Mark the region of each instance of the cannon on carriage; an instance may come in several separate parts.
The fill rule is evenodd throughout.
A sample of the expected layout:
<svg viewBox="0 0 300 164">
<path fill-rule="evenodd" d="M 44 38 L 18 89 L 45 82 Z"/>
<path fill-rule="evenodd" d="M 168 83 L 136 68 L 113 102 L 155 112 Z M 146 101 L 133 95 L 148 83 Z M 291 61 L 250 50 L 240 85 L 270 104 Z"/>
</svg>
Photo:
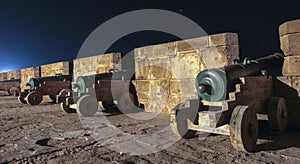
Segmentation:
<svg viewBox="0 0 300 164">
<path fill-rule="evenodd" d="M 20 79 L 15 79 L 13 78 L 9 80 L 0 81 L 0 90 L 2 91 L 6 91 L 9 95 L 18 96 L 18 95 L 20 92 Z"/>
<path fill-rule="evenodd" d="M 41 103 L 44 95 L 48 95 L 49 96 L 51 100 L 56 101 L 56 95 L 65 95 L 69 92 L 71 92 L 71 82 L 72 76 L 70 75 L 65 75 L 57 74 L 56 76 L 52 76 L 37 78 L 30 78 L 26 85 L 29 89 L 25 90 L 25 91 L 20 93 L 18 99 L 21 103 L 33 105 L 37 105 Z"/>
<path fill-rule="evenodd" d="M 83 116 L 93 116 L 97 112 L 98 108 L 98 101 L 102 101 L 102 105 L 105 110 L 110 111 L 116 108 L 116 102 L 119 109 L 123 112 L 133 112 L 135 108 L 138 104 L 138 100 L 135 88 L 132 82 L 125 71 L 112 70 L 107 73 L 98 74 L 86 76 L 81 76 L 77 77 L 76 81 L 72 85 L 73 91 L 66 96 L 58 96 L 57 99 L 58 103 L 61 103 L 61 108 L 66 112 L 70 113 L 75 111 Z"/>
<path fill-rule="evenodd" d="M 237 149 L 243 151 L 251 151 L 255 150 L 258 134 L 258 120 L 264 120 L 268 121 L 271 128 L 283 131 L 287 128 L 288 118 L 288 110 L 287 99 L 291 100 L 291 95 L 284 93 L 290 89 L 282 87 L 279 80 L 274 77 L 268 76 L 268 71 L 282 67 L 285 56 L 279 53 L 278 53 L 254 60 L 249 60 L 247 57 L 242 63 L 237 63 L 221 68 L 217 68 L 205 70 L 199 73 L 196 78 L 196 87 L 199 98 L 198 100 L 190 100 L 188 105 L 186 105 L 187 102 L 179 104 L 171 113 L 171 119 L 175 131 L 183 137 L 187 138 L 191 137 L 198 131 L 227 135 L 229 135 L 233 146 Z M 293 97 L 296 98 L 297 94 Z"/>
</svg>

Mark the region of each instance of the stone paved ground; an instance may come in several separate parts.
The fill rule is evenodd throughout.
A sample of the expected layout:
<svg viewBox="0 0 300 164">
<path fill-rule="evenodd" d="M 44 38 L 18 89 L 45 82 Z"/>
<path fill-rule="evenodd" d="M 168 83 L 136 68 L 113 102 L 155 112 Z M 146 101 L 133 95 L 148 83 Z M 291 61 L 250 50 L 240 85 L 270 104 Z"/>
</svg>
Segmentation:
<svg viewBox="0 0 300 164">
<path fill-rule="evenodd" d="M 180 163 L 227 163 L 231 162 L 240 163 L 300 163 L 300 132 L 290 130 L 286 133 L 278 136 L 278 133 L 264 128 L 261 132 L 260 138 L 258 142 L 258 151 L 255 153 L 248 153 L 238 152 L 232 147 L 228 136 L 218 135 L 211 135 L 206 138 L 200 137 L 204 134 L 199 133 L 197 137 L 190 139 L 180 139 L 176 141 L 177 138 L 172 135 L 168 129 L 169 123 L 168 115 L 161 114 L 154 117 L 149 113 L 145 113 L 147 116 L 155 118 L 144 121 L 132 119 L 124 114 L 115 115 L 99 112 L 92 118 L 80 118 L 76 113 L 68 114 L 61 111 L 59 105 L 48 102 L 44 102 L 38 106 L 30 106 L 19 103 L 15 97 L 7 96 L 0 96 L 0 163 L 21 163 L 25 162 L 34 163 L 54 162 L 81 163 Z M 158 152 L 147 154 L 152 151 L 158 151 Z"/>
</svg>

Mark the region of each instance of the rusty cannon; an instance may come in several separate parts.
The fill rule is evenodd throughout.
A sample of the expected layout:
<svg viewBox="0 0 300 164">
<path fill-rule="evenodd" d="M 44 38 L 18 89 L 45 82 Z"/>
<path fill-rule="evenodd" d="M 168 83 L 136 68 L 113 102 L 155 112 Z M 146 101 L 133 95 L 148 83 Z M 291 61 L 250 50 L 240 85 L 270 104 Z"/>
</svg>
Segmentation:
<svg viewBox="0 0 300 164">
<path fill-rule="evenodd" d="M 202 71 L 197 75 L 195 85 L 199 98 L 198 100 L 189 100 L 186 106 L 187 102 L 183 102 L 171 111 L 171 120 L 175 132 L 185 138 L 193 137 L 197 131 L 227 135 L 229 135 L 233 146 L 238 150 L 250 152 L 255 150 L 258 136 L 258 120 L 268 121 L 269 127 L 278 130 L 283 131 L 287 128 L 288 120 L 288 109 L 287 100 L 298 98 L 297 92 L 292 94 L 285 93 L 292 88 L 285 85 L 275 77 L 268 76 L 268 72 L 277 68 L 282 68 L 284 59 L 284 55 L 277 53 L 272 55 L 254 60 L 247 58 L 242 62 L 237 62 L 231 65 L 226 66 L 222 68 L 215 68 Z"/>
<path fill-rule="evenodd" d="M 20 79 L 15 79 L 13 78 L 9 80 L 0 81 L 0 90 L 2 91 L 6 91 L 9 95 L 18 96 L 18 95 L 20 92 Z"/>
<path fill-rule="evenodd" d="M 117 108 L 123 112 L 134 112 L 136 106 L 138 106 L 138 100 L 136 91 L 134 86 L 132 82 L 125 71 L 120 71 L 112 70 L 107 73 L 98 74 L 87 76 L 81 76 L 77 77 L 76 81 L 72 84 L 73 92 L 65 96 L 58 96 L 57 101 L 61 103 L 61 107 L 64 111 L 69 113 L 76 112 L 83 116 L 93 116 L 97 112 L 98 108 L 98 101 L 101 101 L 104 109 L 108 111 L 111 111 Z"/>
<path fill-rule="evenodd" d="M 51 100 L 56 101 L 56 96 L 59 95 L 65 95 L 69 92 L 71 92 L 71 82 L 72 76 L 70 75 L 65 75 L 57 74 L 56 76 L 52 76 L 37 78 L 30 78 L 26 85 L 29 89 L 27 89 L 23 92 L 21 92 L 18 98 L 18 99 L 21 103 L 33 105 L 37 105 L 41 103 L 44 95 L 48 95 L 49 96 Z"/>
</svg>

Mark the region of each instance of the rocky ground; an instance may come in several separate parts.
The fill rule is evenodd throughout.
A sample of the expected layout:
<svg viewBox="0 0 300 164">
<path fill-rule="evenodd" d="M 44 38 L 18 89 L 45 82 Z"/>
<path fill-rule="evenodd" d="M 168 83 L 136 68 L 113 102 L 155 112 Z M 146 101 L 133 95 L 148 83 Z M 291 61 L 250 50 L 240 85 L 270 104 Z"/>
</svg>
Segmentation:
<svg viewBox="0 0 300 164">
<path fill-rule="evenodd" d="M 58 104 L 53 104 L 46 99 L 43 103 L 37 106 L 30 106 L 19 103 L 15 97 L 9 96 L 0 96 L 0 163 L 42 163 L 46 162 L 61 163 L 160 163 L 265 163 L 300 163 L 300 132 L 296 131 L 290 130 L 283 134 L 279 135 L 277 131 L 272 131 L 267 128 L 260 129 L 260 138 L 258 141 L 257 152 L 253 153 L 247 153 L 236 151 L 232 146 L 228 136 L 218 135 L 211 135 L 207 137 L 200 133 L 195 138 L 189 139 L 178 139 L 172 136 L 168 130 L 169 122 L 169 116 L 163 114 L 157 115 L 145 114 L 153 119 L 142 120 L 132 119 L 130 115 L 112 114 L 98 112 L 95 117 L 89 118 L 81 118 L 76 113 L 68 114 L 63 112 L 60 108 Z"/>
</svg>

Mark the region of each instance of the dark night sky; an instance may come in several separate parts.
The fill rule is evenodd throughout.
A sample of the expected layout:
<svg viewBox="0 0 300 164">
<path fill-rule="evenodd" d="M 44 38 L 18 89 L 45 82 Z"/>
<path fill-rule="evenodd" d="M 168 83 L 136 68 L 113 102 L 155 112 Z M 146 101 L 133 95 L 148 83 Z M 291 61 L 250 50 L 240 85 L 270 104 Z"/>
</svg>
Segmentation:
<svg viewBox="0 0 300 164">
<path fill-rule="evenodd" d="M 189 18 L 197 23 L 209 34 L 224 32 L 237 32 L 239 36 L 241 56 L 245 56 L 260 57 L 280 50 L 278 32 L 278 26 L 282 23 L 286 21 L 300 18 L 300 12 L 296 3 L 289 1 L 273 2 L 262 1 L 255 3 L 252 1 L 234 1 L 230 0 L 220 1 L 214 1 L 210 0 L 204 1 L 197 0 L 193 1 L 164 1 L 128 1 L 122 0 L 118 1 L 72 0 L 0 0 L 0 19 L 1 23 L 0 30 L 0 72 L 34 66 L 61 61 L 68 61 L 75 58 L 82 44 L 92 31 L 106 21 L 113 17 L 126 12 L 139 9 L 163 9 L 179 13 Z M 150 44 L 156 44 L 176 40 L 176 38 L 166 34 L 150 32 L 142 32 L 133 34 L 123 38 L 111 47 L 109 51 L 120 52 L 126 53 L 134 48 Z"/>
</svg>

